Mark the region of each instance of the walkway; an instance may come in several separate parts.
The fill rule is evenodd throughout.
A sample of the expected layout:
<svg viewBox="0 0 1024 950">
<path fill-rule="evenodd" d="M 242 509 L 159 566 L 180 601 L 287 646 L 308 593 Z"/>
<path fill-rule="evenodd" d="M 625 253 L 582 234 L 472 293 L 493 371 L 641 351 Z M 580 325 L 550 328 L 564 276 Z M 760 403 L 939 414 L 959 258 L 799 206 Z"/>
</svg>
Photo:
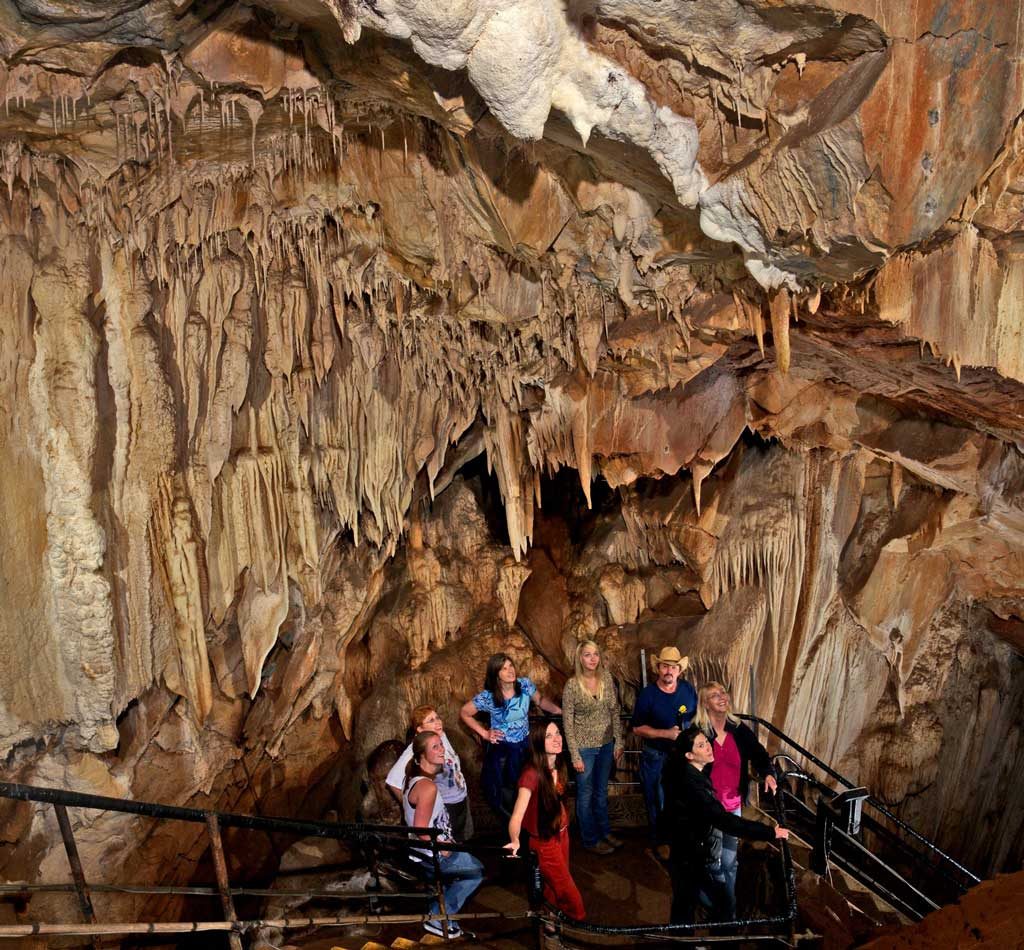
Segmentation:
<svg viewBox="0 0 1024 950">
<path fill-rule="evenodd" d="M 653 858 L 644 853 L 646 841 L 643 831 L 616 828 L 616 832 L 627 844 L 615 854 L 603 857 L 585 851 L 574 841 L 572 855 L 573 870 L 592 921 L 605 924 L 644 923 L 664 923 L 668 920 L 670 901 L 669 876 Z M 430 937 L 410 924 L 388 927 L 372 927 L 357 935 L 352 932 L 314 935 L 303 939 L 292 938 L 292 944 L 305 950 L 331 950 L 336 947 L 346 950 L 375 950 L 391 947 L 400 937 L 429 947 L 444 943 L 438 938 Z M 526 909 L 525 884 L 519 881 L 502 882 L 498 870 L 489 865 L 487 882 L 463 910 L 468 913 L 482 911 L 498 911 L 512 913 Z M 478 926 L 465 925 L 477 931 L 478 939 L 474 941 L 461 940 L 450 946 L 491 950 L 516 950 L 537 947 L 532 926 L 521 921 L 522 930 L 499 937 L 490 935 L 510 929 L 515 924 L 486 920 Z M 395 950 L 410 950 L 410 944 L 399 943 Z"/>
</svg>

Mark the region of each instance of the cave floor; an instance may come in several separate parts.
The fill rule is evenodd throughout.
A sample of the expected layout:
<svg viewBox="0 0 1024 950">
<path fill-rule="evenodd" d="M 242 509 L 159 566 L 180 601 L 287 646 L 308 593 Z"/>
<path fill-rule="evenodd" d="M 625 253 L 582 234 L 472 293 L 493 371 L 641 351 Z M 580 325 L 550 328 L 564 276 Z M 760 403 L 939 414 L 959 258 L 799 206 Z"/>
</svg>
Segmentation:
<svg viewBox="0 0 1024 950">
<path fill-rule="evenodd" d="M 668 874 L 646 850 L 646 834 L 641 829 L 615 829 L 626 845 L 613 855 L 601 856 L 585 851 L 574 839 L 572 851 L 573 873 L 584 899 L 590 922 L 606 924 L 660 923 L 668 920 L 671 890 Z M 442 944 L 439 938 L 427 937 L 413 924 L 361 929 L 359 935 L 351 931 L 329 933 L 321 932 L 292 940 L 292 944 L 305 950 L 360 950 L 367 946 L 407 948 L 420 940 L 424 946 Z M 498 911 L 513 914 L 525 911 L 527 907 L 525 882 L 503 875 L 493 862 L 488 862 L 486 882 L 464 909 L 465 913 Z M 476 940 L 458 940 L 457 946 L 504 950 L 537 946 L 533 928 L 525 921 L 482 920 L 478 923 L 466 923 L 476 934 Z"/>
</svg>

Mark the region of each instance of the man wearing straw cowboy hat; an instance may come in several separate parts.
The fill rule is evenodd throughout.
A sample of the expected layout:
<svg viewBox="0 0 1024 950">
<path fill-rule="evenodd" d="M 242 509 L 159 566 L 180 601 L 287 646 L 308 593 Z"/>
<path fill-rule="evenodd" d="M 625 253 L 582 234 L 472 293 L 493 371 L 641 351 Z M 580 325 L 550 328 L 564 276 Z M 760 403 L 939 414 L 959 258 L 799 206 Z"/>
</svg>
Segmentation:
<svg viewBox="0 0 1024 950">
<path fill-rule="evenodd" d="M 675 646 L 665 646 L 652 660 L 658 675 L 656 681 L 646 686 L 638 695 L 632 718 L 632 730 L 643 739 L 639 776 L 649 821 L 649 833 L 652 847 L 657 848 L 659 842 L 658 825 L 664 802 L 661 775 L 666 759 L 681 731 L 689 726 L 696 712 L 697 694 L 692 684 L 682 678 L 682 673 L 690 663 Z"/>
</svg>

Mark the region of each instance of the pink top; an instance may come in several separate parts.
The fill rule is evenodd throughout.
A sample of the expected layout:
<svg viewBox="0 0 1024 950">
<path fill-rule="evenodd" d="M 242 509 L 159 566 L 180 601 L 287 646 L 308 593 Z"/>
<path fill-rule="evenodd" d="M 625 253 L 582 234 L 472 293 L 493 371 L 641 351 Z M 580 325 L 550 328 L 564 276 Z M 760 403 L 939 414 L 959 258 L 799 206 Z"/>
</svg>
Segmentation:
<svg viewBox="0 0 1024 950">
<path fill-rule="evenodd" d="M 717 799 L 726 810 L 731 812 L 742 805 L 742 799 L 739 790 L 740 786 L 741 758 L 738 747 L 732 734 L 727 731 L 721 744 L 716 739 L 714 743 L 714 763 L 711 772 L 711 782 Z"/>
</svg>

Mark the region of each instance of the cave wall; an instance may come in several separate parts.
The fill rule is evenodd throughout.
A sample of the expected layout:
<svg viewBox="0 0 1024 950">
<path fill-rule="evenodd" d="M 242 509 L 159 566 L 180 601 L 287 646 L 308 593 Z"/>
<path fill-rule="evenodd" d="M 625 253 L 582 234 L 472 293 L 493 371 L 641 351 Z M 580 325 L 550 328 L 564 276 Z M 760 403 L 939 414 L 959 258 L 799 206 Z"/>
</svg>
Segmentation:
<svg viewBox="0 0 1024 950">
<path fill-rule="evenodd" d="M 6 779 L 266 814 L 352 813 L 361 758 L 423 698 L 438 703 L 451 723 L 494 649 L 507 649 L 538 682 L 559 689 L 578 637 L 597 636 L 627 691 L 637 683 L 637 650 L 676 640 L 701 671 L 727 677 L 743 707 L 755 667 L 757 710 L 871 787 L 980 870 L 1020 865 L 1022 802 L 1011 779 L 1020 766 L 1024 398 L 1019 363 L 1020 28 L 1009 6 L 925 4 L 897 13 L 872 4 L 558 3 L 536 0 L 512 14 L 472 1 L 442 23 L 433 4 L 239 4 L 218 14 L 162 2 L 50 13 L 0 6 L 0 594 L 0 754 Z M 128 819 L 75 815 L 88 876 L 169 882 L 190 879 L 204 841 Z M 43 881 L 64 871 L 52 814 L 6 805 L 0 874 Z M 274 866 L 269 841 L 242 848 L 249 869 Z M 178 908 L 139 897 L 117 905 L 118 915 Z M 501 65 L 512 49 L 534 64 L 513 78 Z M 452 728 L 467 760 L 473 743 Z"/>
</svg>

